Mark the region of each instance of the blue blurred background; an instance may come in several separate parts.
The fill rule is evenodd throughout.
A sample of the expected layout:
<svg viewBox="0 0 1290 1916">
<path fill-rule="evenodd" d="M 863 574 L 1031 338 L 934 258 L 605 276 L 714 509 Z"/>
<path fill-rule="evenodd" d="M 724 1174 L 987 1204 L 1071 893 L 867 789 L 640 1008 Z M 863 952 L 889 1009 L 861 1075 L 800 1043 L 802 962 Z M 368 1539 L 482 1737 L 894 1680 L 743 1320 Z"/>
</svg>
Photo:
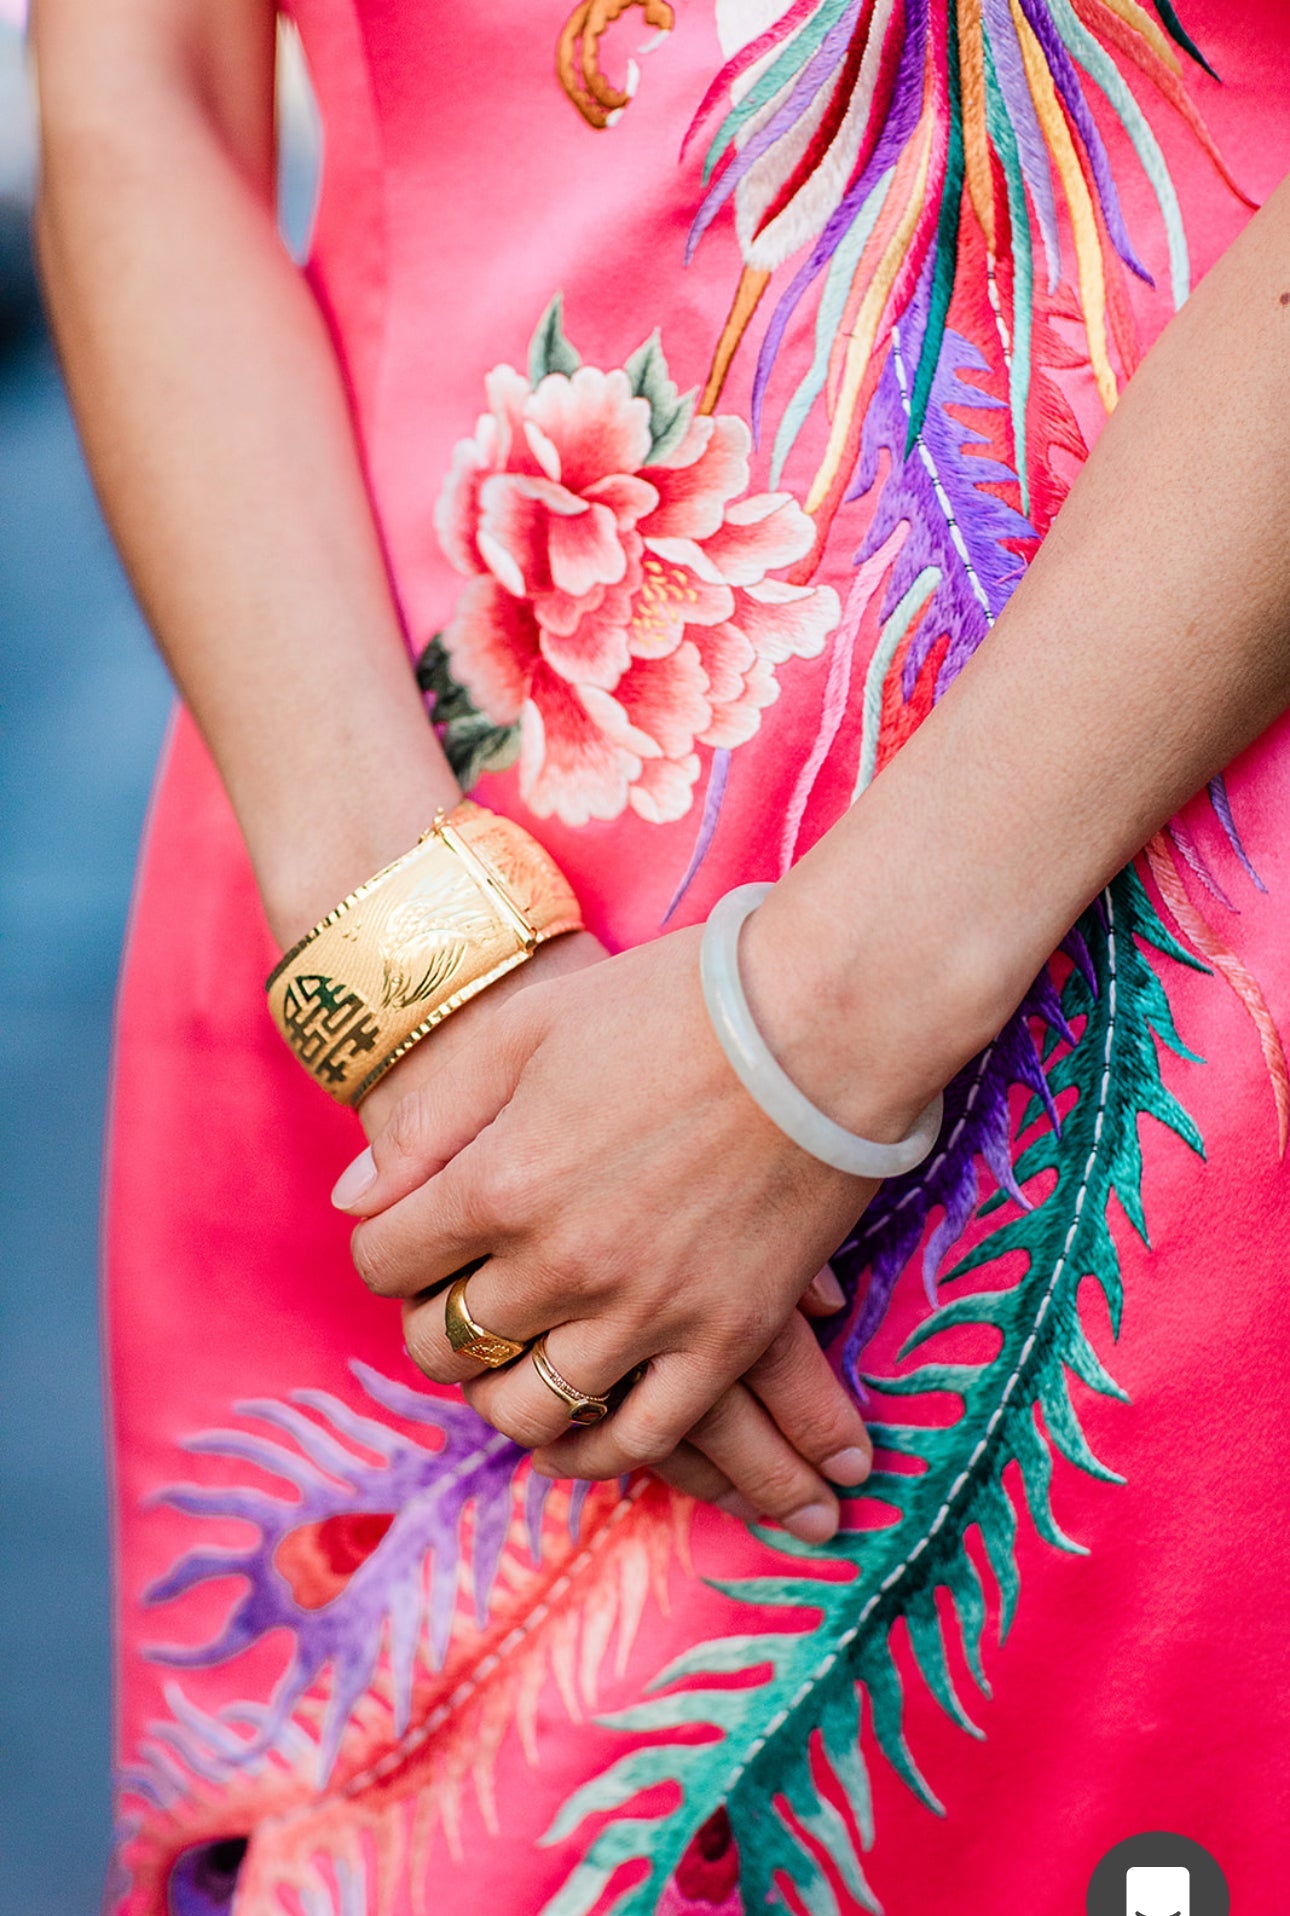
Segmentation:
<svg viewBox="0 0 1290 1916">
<path fill-rule="evenodd" d="M 34 129 L 19 34 L 0 9 L 0 818 L 0 1081 L 7 1091 L 0 1197 L 0 1916 L 92 1916 L 99 1906 L 109 1827 L 109 1621 L 108 1546 L 98 1340 L 98 1213 L 113 991 L 136 846 L 172 695 L 94 504 L 37 300 L 28 239 Z M 284 152 L 283 219 L 299 250 L 311 203 L 317 149 L 299 74 L 293 72 Z"/>
</svg>

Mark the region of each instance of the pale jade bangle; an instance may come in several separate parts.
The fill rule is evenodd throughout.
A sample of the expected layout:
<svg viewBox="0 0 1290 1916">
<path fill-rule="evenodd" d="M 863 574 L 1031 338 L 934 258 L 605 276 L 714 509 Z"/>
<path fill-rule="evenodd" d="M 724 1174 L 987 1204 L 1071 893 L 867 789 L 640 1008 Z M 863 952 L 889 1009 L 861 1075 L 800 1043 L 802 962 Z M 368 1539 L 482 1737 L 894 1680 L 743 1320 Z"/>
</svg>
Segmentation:
<svg viewBox="0 0 1290 1916">
<path fill-rule="evenodd" d="M 714 1031 L 735 1073 L 766 1116 L 807 1153 L 841 1171 L 869 1179 L 884 1179 L 908 1172 L 922 1162 L 933 1148 L 941 1127 L 943 1104 L 938 1092 L 906 1137 L 893 1144 L 871 1141 L 848 1131 L 811 1102 L 778 1064 L 756 1026 L 742 986 L 737 950 L 743 923 L 773 887 L 765 882 L 740 886 L 721 898 L 708 917 L 701 947 L 700 965 L 703 994 Z"/>
</svg>

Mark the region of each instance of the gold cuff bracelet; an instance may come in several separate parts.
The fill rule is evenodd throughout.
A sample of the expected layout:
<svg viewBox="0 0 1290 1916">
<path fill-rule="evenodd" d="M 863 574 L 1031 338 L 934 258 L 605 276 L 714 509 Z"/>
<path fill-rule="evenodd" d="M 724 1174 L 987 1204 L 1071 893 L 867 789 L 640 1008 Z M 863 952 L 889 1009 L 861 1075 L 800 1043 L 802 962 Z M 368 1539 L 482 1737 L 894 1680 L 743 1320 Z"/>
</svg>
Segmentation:
<svg viewBox="0 0 1290 1916">
<path fill-rule="evenodd" d="M 442 815 L 414 848 L 354 891 L 284 956 L 267 981 L 270 1010 L 281 1033 L 301 1064 L 339 1102 L 356 1106 L 393 1063 L 452 1012 L 532 955 L 545 940 L 583 928 L 577 899 L 553 860 L 522 826 L 466 800 Z"/>
</svg>

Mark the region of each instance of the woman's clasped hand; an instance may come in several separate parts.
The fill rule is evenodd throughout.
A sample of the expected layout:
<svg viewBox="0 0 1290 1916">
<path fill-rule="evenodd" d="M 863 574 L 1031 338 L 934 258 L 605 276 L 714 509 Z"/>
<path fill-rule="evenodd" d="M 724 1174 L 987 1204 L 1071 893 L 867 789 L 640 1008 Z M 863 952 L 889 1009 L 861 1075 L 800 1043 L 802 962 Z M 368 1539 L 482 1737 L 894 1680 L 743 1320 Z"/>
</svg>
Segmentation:
<svg viewBox="0 0 1290 1916">
<path fill-rule="evenodd" d="M 481 1417 L 533 1452 L 544 1474 L 606 1479 L 649 1464 L 681 1487 L 741 1513 L 771 1516 L 804 1542 L 826 1541 L 839 1522 L 833 1485 L 856 1486 L 868 1473 L 872 1451 L 859 1411 L 834 1376 L 805 1315 L 840 1304 L 836 1283 L 822 1268 L 876 1188 L 810 1158 L 761 1113 L 730 1069 L 708 1022 L 699 984 L 699 930 L 684 930 L 606 960 L 592 938 L 561 941 L 537 954 L 523 988 L 485 993 L 409 1054 L 363 1106 L 371 1146 L 340 1178 L 333 1200 L 359 1221 L 352 1237 L 355 1266 L 374 1293 L 402 1300 L 408 1354 L 431 1380 L 458 1384 Z M 528 1345 L 541 1336 L 555 1372 L 590 1398 L 641 1372 L 601 1422 L 579 1428 L 528 1352 L 496 1371 L 453 1350 L 444 1327 L 448 1280 L 469 1266 L 468 1312 L 488 1332 Z"/>
</svg>

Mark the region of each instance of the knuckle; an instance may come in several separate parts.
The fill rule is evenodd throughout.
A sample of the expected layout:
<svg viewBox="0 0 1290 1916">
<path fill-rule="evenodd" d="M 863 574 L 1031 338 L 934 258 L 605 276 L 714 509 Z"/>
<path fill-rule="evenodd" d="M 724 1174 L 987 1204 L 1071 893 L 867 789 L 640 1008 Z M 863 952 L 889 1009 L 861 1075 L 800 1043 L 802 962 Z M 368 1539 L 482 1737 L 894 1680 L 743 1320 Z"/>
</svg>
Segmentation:
<svg viewBox="0 0 1290 1916">
<path fill-rule="evenodd" d="M 742 1486 L 759 1508 L 773 1516 L 786 1515 L 811 1500 L 815 1487 L 814 1480 L 801 1466 L 786 1457 L 782 1462 L 763 1464 L 750 1474 L 748 1482 Z"/>
<path fill-rule="evenodd" d="M 538 1194 L 538 1182 L 533 1165 L 514 1149 L 496 1152 L 481 1170 L 479 1178 L 479 1194 L 491 1215 L 505 1225 L 517 1225 L 531 1214 Z"/>
<path fill-rule="evenodd" d="M 765 1354 L 773 1343 L 785 1334 L 783 1313 L 775 1308 L 769 1299 L 754 1295 L 741 1298 L 738 1313 L 723 1320 L 722 1327 L 728 1339 L 745 1353 L 745 1361 L 764 1361 Z"/>
<path fill-rule="evenodd" d="M 863 1449 L 868 1447 L 868 1438 L 853 1407 L 845 1400 L 834 1400 L 803 1419 L 801 1428 L 795 1439 L 800 1449 L 814 1460 L 823 1460 L 842 1448 L 854 1447 Z"/>
<path fill-rule="evenodd" d="M 736 1392 L 725 1391 L 694 1425 L 690 1435 L 692 1441 L 701 1441 L 722 1444 L 737 1422 L 739 1411 Z"/>
<path fill-rule="evenodd" d="M 584 1298 L 595 1291 L 597 1268 L 594 1256 L 584 1242 L 575 1234 L 556 1234 L 542 1245 L 538 1265 L 543 1286 L 556 1294 Z"/>
<path fill-rule="evenodd" d="M 399 1293 L 383 1233 L 370 1222 L 357 1227 L 351 1236 L 351 1256 L 356 1272 L 366 1287 L 378 1296 L 392 1296 Z"/>
<path fill-rule="evenodd" d="M 588 1481 L 611 1481 L 624 1475 L 630 1468 L 611 1446 L 607 1448 L 604 1442 L 586 1441 L 579 1437 L 574 1448 L 567 1448 L 563 1442 L 556 1457 L 557 1475 Z"/>
<path fill-rule="evenodd" d="M 635 1419 L 622 1423 L 613 1433 L 613 1444 L 622 1467 L 628 1469 L 653 1467 L 671 1457 L 675 1447 L 675 1441 L 670 1432 L 665 1431 L 651 1420 Z"/>
<path fill-rule="evenodd" d="M 776 1333 L 760 1358 L 752 1368 L 760 1381 L 772 1386 L 786 1382 L 801 1369 L 801 1346 L 795 1327 L 791 1322 Z"/>
<path fill-rule="evenodd" d="M 440 1383 L 452 1382 L 449 1355 L 420 1311 L 406 1314 L 404 1324 L 404 1343 L 409 1357 L 416 1367 L 432 1381 Z"/>
<path fill-rule="evenodd" d="M 867 1441 L 862 1421 L 855 1407 L 838 1386 L 811 1396 L 799 1392 L 794 1398 L 767 1403 L 783 1435 L 801 1454 L 813 1460 L 824 1458 L 841 1448 L 864 1445 Z"/>
<path fill-rule="evenodd" d="M 485 1413 L 495 1429 L 522 1448 L 528 1450 L 538 1449 L 563 1433 L 560 1429 L 551 1429 L 552 1420 L 527 1409 L 503 1407 L 491 1414 Z"/>
<path fill-rule="evenodd" d="M 382 1169 L 396 1163 L 419 1162 L 427 1155 L 429 1126 L 425 1095 L 418 1089 L 406 1093 L 393 1107 L 379 1136 L 373 1143 L 373 1151 Z"/>
</svg>

